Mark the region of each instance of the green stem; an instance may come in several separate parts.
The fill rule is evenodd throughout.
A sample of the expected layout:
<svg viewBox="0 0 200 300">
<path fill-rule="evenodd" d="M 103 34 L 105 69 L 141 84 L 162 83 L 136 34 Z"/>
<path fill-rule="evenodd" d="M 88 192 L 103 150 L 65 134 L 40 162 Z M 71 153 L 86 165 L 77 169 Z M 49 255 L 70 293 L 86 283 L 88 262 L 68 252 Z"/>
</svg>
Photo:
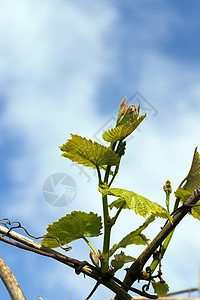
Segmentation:
<svg viewBox="0 0 200 300">
<path fill-rule="evenodd" d="M 163 245 L 162 249 L 161 250 L 162 257 L 163 257 L 165 253 L 170 242 L 174 232 L 174 229 L 167 237 L 164 242 Z"/>
<path fill-rule="evenodd" d="M 107 195 L 102 195 L 103 208 L 104 220 L 104 227 L 106 224 L 109 216 L 108 207 Z"/>
<path fill-rule="evenodd" d="M 188 176 L 184 178 L 180 184 L 178 188 L 182 188 L 181 187 L 185 181 L 186 181 Z"/>
<path fill-rule="evenodd" d="M 83 238 L 88 245 L 97 256 L 98 254 L 98 253 L 88 240 L 87 238 L 83 236 Z"/>
<path fill-rule="evenodd" d="M 175 229 L 174 229 L 166 238 L 161 249 L 161 257 L 163 257 L 168 247 L 172 237 Z M 156 256 L 150 266 L 150 267 L 152 271 L 152 275 L 159 263 L 159 260 Z M 180 198 L 176 198 L 176 200 L 174 206 L 173 211 L 176 211 L 178 208 L 180 202 Z M 181 187 L 185 180 L 186 179 L 184 179 L 179 186 L 179 188 Z"/>
<path fill-rule="evenodd" d="M 170 193 L 168 192 L 166 192 L 166 205 L 168 213 L 170 213 L 169 208 L 169 207 Z"/>
<path fill-rule="evenodd" d="M 174 210 L 172 211 L 176 211 L 178 208 L 180 202 L 180 198 L 176 198 L 176 200 L 174 206 Z M 187 178 L 188 177 L 184 178 L 182 182 L 180 184 L 178 188 L 178 189 L 181 188 L 181 187 L 186 180 Z"/>
<path fill-rule="evenodd" d="M 161 257 L 163 258 L 164 255 L 167 249 L 173 235 L 174 231 L 174 229 L 167 237 L 165 240 L 161 249 Z M 151 262 L 150 268 L 152 272 L 152 274 L 153 274 L 159 263 L 159 258 L 157 257 L 155 258 L 154 259 L 152 263 Z"/>
<path fill-rule="evenodd" d="M 109 254 L 110 240 L 111 226 L 106 225 L 104 231 L 104 242 L 102 256 L 103 258 L 101 268 L 101 272 L 104 274 L 108 272 L 109 270 Z"/>
<path fill-rule="evenodd" d="M 109 214 L 108 207 L 108 202 L 107 195 L 102 195 L 103 208 L 104 226 L 104 230 L 103 249 L 102 254 L 103 260 L 102 258 L 101 272 L 105 274 L 109 269 L 109 252 L 110 242 L 111 228 L 112 226 Z M 104 183 L 107 184 L 108 184 L 109 177 L 111 168 L 111 166 L 107 166 L 104 178 Z M 116 143 L 115 141 L 115 143 L 111 143 L 111 149 L 114 150 Z"/>
<path fill-rule="evenodd" d="M 104 183 L 107 184 L 108 184 L 109 175 L 110 175 L 111 166 L 107 166 L 104 178 Z M 116 141 L 115 143 L 111 143 L 111 146 L 110 146 L 113 151 L 114 151 L 114 147 L 115 149 Z"/>
<path fill-rule="evenodd" d="M 107 184 L 108 182 L 109 177 L 111 168 L 110 166 L 107 166 L 104 178 L 104 183 Z"/>
<path fill-rule="evenodd" d="M 115 150 L 116 154 L 118 154 L 120 158 L 118 165 L 115 167 L 115 170 L 112 178 L 108 186 L 109 187 L 110 187 L 116 176 L 118 172 L 121 159 L 122 155 L 124 155 L 124 153 L 119 154 L 120 148 L 120 147 L 122 144 L 123 143 L 121 139 L 121 142 L 120 140 L 117 146 L 117 149 Z M 114 144 L 114 148 L 112 148 L 114 151 L 115 146 Z M 125 149 L 124 150 L 125 152 Z"/>
<path fill-rule="evenodd" d="M 110 146 L 113 151 L 114 151 L 115 147 L 117 143 L 118 142 L 113 142 L 113 144 L 112 142 Z"/>
<path fill-rule="evenodd" d="M 172 237 L 175 229 L 166 237 L 166 238 L 161 249 L 161 257 L 163 257 L 168 247 Z M 159 262 L 158 258 L 155 258 L 151 264 L 150 267 L 152 271 L 152 273 L 153 273 L 158 265 Z M 176 198 L 175 204 L 174 205 L 173 212 L 175 212 L 178 208 L 180 202 L 180 198 Z M 182 188 L 181 187 L 186 180 L 187 178 L 188 177 L 184 178 L 182 182 L 180 184 L 178 188 Z M 167 194 L 166 195 L 167 197 Z"/>
<path fill-rule="evenodd" d="M 104 275 L 109 269 L 109 251 L 110 243 L 111 225 L 109 213 L 108 208 L 108 202 L 107 195 L 102 195 L 103 210 L 104 224 L 104 230 L 103 245 L 102 258 L 103 258 L 101 262 L 101 271 Z M 106 180 L 104 181 L 105 183 L 108 178 L 105 173 L 105 178 Z M 106 171 L 106 173 L 109 168 L 109 166 L 108 166 Z"/>
<path fill-rule="evenodd" d="M 115 170 L 112 178 L 109 184 L 108 183 L 108 187 L 110 187 L 116 176 L 118 172 L 119 168 L 119 162 L 118 164 L 115 168 Z"/>
<path fill-rule="evenodd" d="M 103 195 L 102 197 L 103 205 L 104 223 L 104 232 L 103 249 L 102 255 L 103 257 L 102 264 L 102 268 L 101 269 L 102 273 L 106 273 L 108 271 L 109 265 L 108 258 L 110 243 L 110 242 L 111 224 L 109 218 L 108 206 L 107 195 Z"/>
<path fill-rule="evenodd" d="M 117 211 L 117 212 L 113 219 L 112 220 L 112 227 L 114 225 L 118 217 L 126 202 L 124 200 L 123 202 Z"/>
<path fill-rule="evenodd" d="M 103 254 L 106 254 L 107 248 L 109 251 L 109 244 L 110 236 L 109 238 L 108 233 L 110 233 L 110 229 L 109 231 L 108 228 L 109 226 L 110 228 L 110 223 L 108 227 L 108 224 L 109 218 L 108 203 L 107 195 L 102 195 L 103 208 L 104 224 L 104 235 L 103 250 Z M 105 175 L 104 179 L 104 183 L 107 184 L 108 182 L 109 175 L 111 167 L 109 166 L 107 166 Z"/>
<path fill-rule="evenodd" d="M 102 183 L 101 174 L 100 170 L 98 166 L 96 166 L 98 177 L 99 181 L 99 185 Z"/>
<path fill-rule="evenodd" d="M 180 198 L 176 198 L 176 200 L 174 206 L 174 210 L 172 211 L 176 211 L 178 208 L 180 202 Z"/>
<path fill-rule="evenodd" d="M 109 249 L 110 243 L 110 236 L 111 226 L 112 228 L 111 224 L 106 224 L 104 232 L 104 238 L 103 251 L 102 253 L 104 258 L 108 258 Z"/>
</svg>

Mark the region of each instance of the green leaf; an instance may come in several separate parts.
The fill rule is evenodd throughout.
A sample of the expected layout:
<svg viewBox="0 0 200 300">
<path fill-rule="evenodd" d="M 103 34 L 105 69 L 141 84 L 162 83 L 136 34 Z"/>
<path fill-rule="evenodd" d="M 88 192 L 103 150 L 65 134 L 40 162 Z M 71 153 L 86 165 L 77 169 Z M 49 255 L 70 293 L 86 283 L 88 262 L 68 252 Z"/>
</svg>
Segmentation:
<svg viewBox="0 0 200 300">
<path fill-rule="evenodd" d="M 125 203 L 123 207 L 123 209 L 129 209 L 129 208 L 124 199 L 122 198 L 120 198 L 112 202 L 109 206 L 110 209 L 114 208 L 112 207 L 119 208 L 120 208 L 124 201 Z"/>
<path fill-rule="evenodd" d="M 57 237 L 59 240 L 61 245 L 64 245 L 80 238 L 88 237 L 92 237 L 99 236 L 101 232 L 102 225 L 101 218 L 92 212 L 88 213 L 78 211 L 74 211 L 70 213 L 72 214 L 68 214 L 52 224 L 47 227 L 47 233 L 44 237 L 42 241 L 42 245 L 52 248 L 60 247 L 56 239 L 48 238 L 49 237 Z"/>
<path fill-rule="evenodd" d="M 191 213 L 188 214 L 190 214 L 195 218 L 199 220 L 200 220 L 200 206 L 196 207 L 194 207 L 191 209 Z M 200 205 L 200 201 L 199 202 L 198 200 L 197 205 Z"/>
<path fill-rule="evenodd" d="M 120 248 L 124 248 L 131 244 L 140 245 L 144 245 L 148 244 L 148 240 L 145 235 L 141 233 L 149 224 L 155 220 L 155 216 L 152 215 L 148 217 L 148 218 L 139 228 L 125 236 L 118 244 L 114 244 L 112 248 L 111 248 L 109 252 L 109 256 L 112 256 L 116 250 L 117 251 Z"/>
<path fill-rule="evenodd" d="M 142 116 L 139 116 L 140 106 L 140 104 L 137 109 L 134 105 L 132 105 L 128 106 L 125 102 L 126 97 L 121 101 L 120 105 L 117 118 L 116 127 L 109 130 L 105 132 L 102 136 L 105 141 L 113 143 L 119 141 L 123 140 L 125 138 L 129 135 L 136 129 L 146 116 L 146 114 Z"/>
<path fill-rule="evenodd" d="M 195 190 L 196 189 L 200 187 L 200 156 L 197 150 L 197 148 L 196 146 L 194 153 L 191 167 L 188 174 L 184 180 L 183 179 L 183 183 L 185 183 L 180 189 L 179 187 L 175 193 L 175 195 L 176 197 L 181 199 L 181 202 L 183 202 L 187 200 L 193 193 Z M 191 209 L 191 213 L 188 214 L 190 214 L 195 218 L 199 219 L 200 221 L 200 207 L 196 206 Z M 200 203 L 200 201 L 199 201 L 195 204 L 199 205 Z"/>
<path fill-rule="evenodd" d="M 181 188 L 178 188 L 176 192 L 175 191 L 175 196 L 178 198 L 180 198 L 182 203 L 188 200 L 188 199 L 193 193 L 189 191 L 185 190 Z M 199 219 L 200 221 L 200 206 L 195 206 L 197 207 L 193 207 L 189 213 L 190 214 L 195 218 Z M 200 205 L 200 201 L 199 201 L 195 204 Z"/>
<path fill-rule="evenodd" d="M 172 219 L 170 215 L 165 208 L 156 203 L 151 201 L 146 198 L 135 193 L 131 191 L 126 190 L 117 188 L 111 188 L 109 189 L 100 187 L 99 190 L 102 193 L 108 195 L 113 195 L 118 197 L 122 197 L 126 202 L 126 203 L 129 208 L 134 210 L 137 215 L 137 213 L 140 215 L 144 217 L 145 217 L 150 214 L 152 214 L 156 216 L 156 217 L 167 218 L 170 220 Z"/>
<path fill-rule="evenodd" d="M 135 121 L 132 123 L 128 122 L 124 123 L 126 124 L 120 125 L 105 132 L 102 136 L 105 141 L 110 142 L 115 142 L 121 140 L 125 138 L 133 132 L 143 120 L 146 116 L 146 114 L 140 117 Z"/>
<path fill-rule="evenodd" d="M 155 292 L 159 297 L 164 297 L 167 293 L 169 291 L 169 287 L 167 283 L 165 282 L 157 282 L 153 281 L 151 282 Z"/>
<path fill-rule="evenodd" d="M 193 193 L 189 191 L 185 190 L 182 188 L 178 188 L 175 193 L 174 193 L 176 197 L 181 199 L 183 203 L 184 202 L 188 200 L 188 199 Z"/>
<path fill-rule="evenodd" d="M 193 193 L 196 188 L 200 187 L 200 156 L 197 150 L 197 146 L 195 149 L 193 158 L 191 167 L 189 172 L 185 179 L 186 182 L 183 187 L 184 189 Z"/>
<path fill-rule="evenodd" d="M 127 263 L 132 262 L 136 260 L 137 259 L 133 257 L 128 255 L 125 255 L 124 263 Z"/>
<path fill-rule="evenodd" d="M 114 272 L 118 270 L 123 267 L 125 263 L 127 263 L 137 260 L 134 257 L 130 256 L 126 256 L 124 252 L 122 250 L 121 253 L 114 255 L 115 260 L 114 258 L 111 262 L 111 263 Z"/>
<path fill-rule="evenodd" d="M 69 139 L 67 143 L 60 147 L 61 151 L 65 152 L 61 155 L 65 157 L 66 157 L 76 162 L 85 166 L 96 168 L 97 167 L 101 167 L 101 165 L 104 169 L 104 165 L 108 165 L 110 166 L 117 165 L 120 159 L 118 155 L 110 148 L 109 148 L 87 139 L 80 136 L 71 134 L 72 138 L 73 139 Z"/>
</svg>

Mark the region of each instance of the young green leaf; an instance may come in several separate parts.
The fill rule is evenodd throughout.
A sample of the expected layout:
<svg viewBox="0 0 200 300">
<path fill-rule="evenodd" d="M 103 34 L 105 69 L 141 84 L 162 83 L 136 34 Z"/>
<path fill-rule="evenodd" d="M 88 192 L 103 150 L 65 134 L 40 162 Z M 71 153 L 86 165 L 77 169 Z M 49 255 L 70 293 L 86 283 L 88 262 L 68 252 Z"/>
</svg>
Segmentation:
<svg viewBox="0 0 200 300">
<path fill-rule="evenodd" d="M 71 241 L 86 237 L 93 237 L 101 235 L 101 230 L 102 226 L 101 217 L 96 215 L 92 212 L 88 213 L 78 211 L 74 211 L 70 213 L 72 214 L 68 214 L 52 224 L 47 227 L 47 233 L 44 237 L 42 241 L 42 245 L 52 248 L 60 247 L 57 240 L 52 238 L 47 237 L 57 237 L 59 240 L 61 245 L 64 245 L 71 242 Z"/>
<path fill-rule="evenodd" d="M 157 282 L 153 281 L 151 282 L 155 292 L 159 297 L 164 297 L 167 293 L 169 291 L 169 287 L 167 283 L 165 282 Z"/>
<path fill-rule="evenodd" d="M 136 260 L 137 259 L 133 257 L 128 255 L 125 255 L 124 263 L 127 263 L 132 262 Z M 116 255 L 117 255 L 117 254 L 116 253 Z M 115 257 L 115 256 L 114 255 L 114 257 Z"/>
<path fill-rule="evenodd" d="M 155 216 L 152 215 L 147 218 L 147 219 L 139 228 L 125 236 L 118 244 L 113 245 L 109 252 L 109 256 L 112 256 L 116 250 L 117 251 L 120 248 L 124 248 L 131 244 L 140 245 L 144 245 L 148 244 L 148 240 L 145 235 L 141 233 L 149 224 L 155 220 Z"/>
<path fill-rule="evenodd" d="M 186 190 L 193 193 L 195 189 L 199 187 L 200 185 L 200 156 L 197 150 L 197 146 L 195 149 L 193 158 L 191 167 L 189 172 L 185 179 L 186 182 L 183 187 Z"/>
<path fill-rule="evenodd" d="M 180 189 L 179 187 L 175 193 L 175 195 L 176 197 L 181 199 L 181 202 L 183 202 L 187 200 L 192 194 L 195 190 L 197 188 L 200 186 L 200 156 L 197 150 L 197 148 L 196 146 L 194 153 L 191 167 L 188 174 L 184 180 L 183 179 L 183 183 L 185 183 Z M 200 221 L 200 207 L 198 206 L 196 206 L 191 209 L 191 213 L 188 214 L 190 214 L 195 218 L 199 219 Z M 198 205 L 200 204 L 200 201 L 198 201 L 197 204 Z"/>
<path fill-rule="evenodd" d="M 128 122 L 124 123 L 126 124 L 120 125 L 105 132 L 102 136 L 104 140 L 108 142 L 112 142 L 112 143 L 117 141 L 122 140 L 132 133 L 139 125 L 143 120 L 145 118 L 146 114 L 140 117 L 135 121 L 132 123 Z"/>
<path fill-rule="evenodd" d="M 112 195 L 123 198 L 126 202 L 126 203 L 129 208 L 134 210 L 137 215 L 137 213 L 140 215 L 144 217 L 145 217 L 150 214 L 152 214 L 156 216 L 156 217 L 167 218 L 171 221 L 171 217 L 167 210 L 158 204 L 149 200 L 146 198 L 135 193 L 131 191 L 126 190 L 117 188 L 111 188 L 109 189 L 100 187 L 99 190 L 102 193 L 108 195 Z"/>
<path fill-rule="evenodd" d="M 184 202 L 188 200 L 188 199 L 192 194 L 192 192 L 185 190 L 181 188 L 178 188 L 175 193 L 174 193 L 176 197 L 181 199 L 183 203 Z"/>
<path fill-rule="evenodd" d="M 178 198 L 180 198 L 182 203 L 188 200 L 188 199 L 192 194 L 192 192 L 185 190 L 181 188 L 178 188 L 176 192 L 175 191 L 175 196 Z M 199 219 L 200 221 L 200 206 L 194 206 L 189 213 L 190 214 L 195 218 Z M 197 205 L 200 205 L 200 201 L 199 202 L 198 200 Z"/>
<path fill-rule="evenodd" d="M 100 167 L 105 165 L 114 166 L 112 165 L 117 165 L 120 159 L 118 155 L 110 148 L 109 148 L 87 139 L 80 136 L 71 134 L 72 138 L 73 139 L 69 139 L 67 143 L 60 147 L 61 151 L 65 152 L 61 155 L 65 157 L 66 157 L 76 162 L 85 166 L 96 168 L 96 167 Z"/>
<path fill-rule="evenodd" d="M 121 101 L 120 105 L 117 118 L 116 127 L 109 130 L 105 132 L 102 136 L 105 141 L 113 143 L 119 141 L 123 140 L 125 138 L 133 132 L 143 120 L 146 116 L 146 114 L 142 116 L 139 116 L 140 106 L 140 104 L 137 109 L 134 105 L 132 105 L 128 106 L 125 102 L 126 97 Z"/>
<path fill-rule="evenodd" d="M 137 120 L 139 116 L 140 104 L 137 109 L 133 104 L 128 107 L 128 106 L 124 100 L 126 99 L 126 97 L 121 101 L 120 105 L 117 118 L 116 127 L 124 124 L 128 122 L 129 123 L 131 123 Z"/>
<path fill-rule="evenodd" d="M 130 256 L 126 256 L 124 252 L 122 250 L 121 253 L 114 255 L 114 258 L 116 258 L 111 261 L 111 266 L 113 267 L 113 271 L 115 272 L 124 266 L 125 263 L 127 263 L 137 260 L 134 257 Z"/>
<path fill-rule="evenodd" d="M 191 215 L 195 218 L 199 220 L 200 220 L 200 206 L 195 206 L 197 207 L 193 207 L 191 210 Z M 200 201 L 199 202 L 198 200 L 197 205 L 200 205 Z"/>
<path fill-rule="evenodd" d="M 112 202 L 109 206 L 110 210 L 111 209 L 114 207 L 118 209 L 119 208 L 120 208 L 123 203 L 124 202 L 125 202 L 123 206 L 123 209 L 130 209 L 123 198 L 120 198 Z"/>
</svg>

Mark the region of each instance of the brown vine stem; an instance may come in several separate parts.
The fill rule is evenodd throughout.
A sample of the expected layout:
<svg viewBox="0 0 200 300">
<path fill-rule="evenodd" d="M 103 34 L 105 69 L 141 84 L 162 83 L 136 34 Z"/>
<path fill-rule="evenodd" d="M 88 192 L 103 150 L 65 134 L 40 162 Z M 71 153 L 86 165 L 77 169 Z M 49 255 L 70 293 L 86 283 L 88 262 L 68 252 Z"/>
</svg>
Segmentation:
<svg viewBox="0 0 200 300">
<path fill-rule="evenodd" d="M 0 276 L 3 282 L 6 287 L 9 294 L 12 300 L 26 300 L 26 299 L 20 286 L 17 280 L 14 275 L 9 268 L 2 258 L 0 256 Z"/>
<path fill-rule="evenodd" d="M 131 266 L 128 271 L 125 277 L 123 282 L 126 286 L 130 286 L 131 287 L 134 282 L 139 278 L 142 270 L 144 266 L 148 260 L 153 254 L 155 251 L 166 238 L 175 228 L 191 209 L 191 204 L 195 204 L 199 201 L 200 195 L 200 188 L 199 188 L 195 190 L 195 191 L 189 198 L 177 211 L 172 220 L 172 223 L 168 222 L 161 230 L 159 233 L 152 241 L 149 245 Z M 120 299 L 117 294 L 115 298 L 115 300 L 120 300 Z M 128 291 L 128 288 L 124 290 Z"/>
<path fill-rule="evenodd" d="M 133 299 L 124 289 L 111 278 L 101 278 L 100 274 L 96 268 L 88 263 L 85 265 L 83 265 L 83 262 L 76 259 L 71 258 L 60 253 L 56 251 L 46 247 L 35 241 L 12 230 L 10 231 L 5 227 L 0 225 L 0 233 L 4 235 L 0 237 L 0 241 L 7 243 L 13 246 L 45 256 L 49 257 L 58 261 L 76 270 L 79 267 L 81 267 L 79 271 L 99 282 L 106 287 L 111 290 L 120 297 L 121 300 L 129 300 Z M 19 298 L 12 298 L 15 300 L 22 300 Z"/>
</svg>

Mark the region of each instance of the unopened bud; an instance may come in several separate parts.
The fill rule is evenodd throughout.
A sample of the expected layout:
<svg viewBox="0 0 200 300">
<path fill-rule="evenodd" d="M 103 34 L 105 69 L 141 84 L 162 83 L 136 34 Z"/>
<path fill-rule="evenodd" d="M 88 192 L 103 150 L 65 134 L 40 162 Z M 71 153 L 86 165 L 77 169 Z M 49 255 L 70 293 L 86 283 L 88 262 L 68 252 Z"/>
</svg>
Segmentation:
<svg viewBox="0 0 200 300">
<path fill-rule="evenodd" d="M 98 269 L 99 267 L 99 259 L 98 255 L 97 255 L 91 251 L 90 250 L 90 254 L 89 255 L 92 262 Z"/>
<path fill-rule="evenodd" d="M 172 191 L 171 183 L 168 179 L 166 182 L 166 185 L 163 186 L 164 191 L 168 193 L 171 193 Z"/>
</svg>

